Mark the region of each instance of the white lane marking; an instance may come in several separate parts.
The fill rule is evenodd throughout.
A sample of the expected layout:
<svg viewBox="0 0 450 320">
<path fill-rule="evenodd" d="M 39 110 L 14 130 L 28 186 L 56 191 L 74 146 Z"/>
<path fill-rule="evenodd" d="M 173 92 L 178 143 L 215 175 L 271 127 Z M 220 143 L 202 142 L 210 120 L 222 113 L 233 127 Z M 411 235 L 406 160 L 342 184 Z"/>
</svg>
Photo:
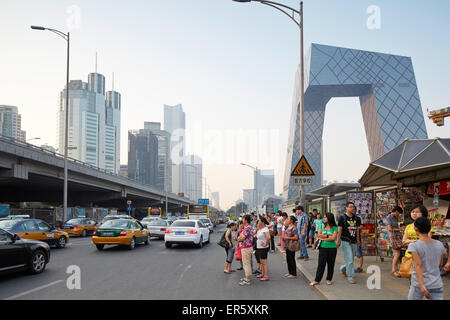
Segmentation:
<svg viewBox="0 0 450 320">
<path fill-rule="evenodd" d="M 23 296 L 40 290 L 44 289 L 59 283 L 65 281 L 63 280 L 59 280 L 55 281 L 46 285 L 41 286 L 34 289 L 29 290 L 19 294 L 3 299 L 5 300 L 12 300 Z"/>
<path fill-rule="evenodd" d="M 184 275 L 192 266 L 193 265 L 188 265 L 185 270 L 184 270 L 180 276 L 179 281 L 178 279 L 178 284 L 180 283 Z"/>
</svg>

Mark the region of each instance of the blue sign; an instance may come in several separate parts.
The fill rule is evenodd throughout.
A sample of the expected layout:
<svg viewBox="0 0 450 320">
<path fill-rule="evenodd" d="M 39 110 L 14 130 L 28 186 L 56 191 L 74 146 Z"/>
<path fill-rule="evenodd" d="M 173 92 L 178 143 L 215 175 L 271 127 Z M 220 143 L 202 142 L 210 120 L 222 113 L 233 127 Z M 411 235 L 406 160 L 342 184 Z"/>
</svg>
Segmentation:
<svg viewBox="0 0 450 320">
<path fill-rule="evenodd" d="M 198 204 L 201 205 L 209 205 L 209 199 L 198 199 Z"/>
<path fill-rule="evenodd" d="M 131 213 L 132 209 L 131 205 L 127 205 L 126 210 L 127 212 Z"/>
<path fill-rule="evenodd" d="M 1 204 L 0 207 L 0 217 L 7 217 L 9 214 L 10 210 L 10 206 L 8 204 L 4 205 L 5 204 Z"/>
</svg>

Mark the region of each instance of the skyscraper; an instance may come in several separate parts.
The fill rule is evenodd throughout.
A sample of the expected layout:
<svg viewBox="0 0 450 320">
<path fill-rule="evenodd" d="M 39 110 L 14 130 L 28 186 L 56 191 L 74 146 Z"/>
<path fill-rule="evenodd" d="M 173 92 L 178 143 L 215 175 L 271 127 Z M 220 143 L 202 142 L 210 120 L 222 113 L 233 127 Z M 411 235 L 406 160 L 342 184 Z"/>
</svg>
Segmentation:
<svg viewBox="0 0 450 320">
<path fill-rule="evenodd" d="M 263 198 L 265 195 L 274 195 L 274 170 L 262 170 L 258 169 L 258 171 L 254 173 L 254 184 L 255 188 L 257 191 L 257 198 L 258 204 L 259 206 L 262 202 Z"/>
<path fill-rule="evenodd" d="M 243 192 L 243 200 L 248 207 L 249 210 L 252 210 L 257 206 L 255 205 L 256 201 L 256 194 L 255 189 L 244 189 Z"/>
<path fill-rule="evenodd" d="M 0 105 L 0 134 L 3 136 L 25 141 L 26 141 L 26 132 L 21 129 L 21 116 L 18 112 L 18 108 L 15 106 L 4 105 Z"/>
<path fill-rule="evenodd" d="M 128 177 L 147 185 L 156 186 L 158 170 L 158 138 L 148 130 L 140 130 L 130 130 L 128 133 Z"/>
<path fill-rule="evenodd" d="M 144 122 L 144 130 L 148 130 L 157 137 L 158 141 L 158 169 L 156 181 L 156 187 L 162 190 L 166 190 L 165 185 L 166 177 L 167 175 L 168 183 L 168 192 L 172 192 L 172 163 L 170 157 L 170 133 L 164 130 L 161 130 L 161 123 L 157 122 Z M 168 171 L 166 176 L 166 169 Z"/>
<path fill-rule="evenodd" d="M 220 209 L 220 197 L 219 192 L 212 192 L 211 197 L 212 202 L 212 206 L 218 209 Z"/>
<path fill-rule="evenodd" d="M 184 178 L 184 169 L 183 162 L 185 154 L 185 113 L 183 112 L 182 105 L 179 104 L 174 106 L 164 105 L 164 130 L 171 134 L 171 140 L 170 144 L 171 150 L 170 157 L 174 165 L 172 169 L 172 191 L 175 193 L 186 192 L 183 182 Z"/>
<path fill-rule="evenodd" d="M 184 173 L 185 173 L 184 177 L 185 181 L 183 183 L 185 189 L 183 192 L 188 195 L 190 199 L 196 201 L 200 198 L 202 198 L 202 160 L 200 157 L 193 155 L 188 155 L 184 157 Z"/>
<path fill-rule="evenodd" d="M 121 94 L 113 90 L 107 92 L 105 97 L 105 77 L 98 73 L 91 73 L 88 77 L 88 84 L 80 80 L 70 80 L 69 85 L 69 117 L 68 140 L 68 156 L 114 173 L 118 173 L 120 168 L 120 128 Z M 59 153 L 64 153 L 65 101 L 65 89 L 60 93 L 59 108 L 57 115 L 57 144 Z"/>
</svg>

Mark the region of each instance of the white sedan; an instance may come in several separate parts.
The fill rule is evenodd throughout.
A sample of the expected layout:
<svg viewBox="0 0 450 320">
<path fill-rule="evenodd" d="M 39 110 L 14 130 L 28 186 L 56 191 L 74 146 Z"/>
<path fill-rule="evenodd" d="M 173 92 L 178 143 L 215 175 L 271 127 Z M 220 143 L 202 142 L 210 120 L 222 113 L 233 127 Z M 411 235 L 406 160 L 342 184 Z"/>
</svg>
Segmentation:
<svg viewBox="0 0 450 320">
<path fill-rule="evenodd" d="M 210 219 L 208 218 L 202 218 L 201 220 L 203 224 L 205 224 L 209 229 L 210 233 L 214 232 L 213 231 L 214 226 L 213 225 Z"/>
<path fill-rule="evenodd" d="M 167 248 L 171 248 L 173 244 L 191 244 L 195 245 L 201 249 L 204 243 L 209 243 L 210 235 L 209 228 L 203 224 L 201 220 L 177 220 L 171 224 L 169 228 L 165 232 L 165 245 Z"/>
</svg>

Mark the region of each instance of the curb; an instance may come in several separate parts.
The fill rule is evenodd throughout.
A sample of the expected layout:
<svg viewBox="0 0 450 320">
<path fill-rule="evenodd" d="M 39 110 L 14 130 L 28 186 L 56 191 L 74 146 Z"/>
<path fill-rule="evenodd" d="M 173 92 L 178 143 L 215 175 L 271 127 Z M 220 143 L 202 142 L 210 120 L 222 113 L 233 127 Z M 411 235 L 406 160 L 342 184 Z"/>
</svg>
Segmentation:
<svg viewBox="0 0 450 320">
<path fill-rule="evenodd" d="M 296 262 L 296 267 L 297 271 L 300 275 L 307 283 L 308 287 L 310 282 L 314 281 L 314 276 L 312 275 L 304 268 L 300 264 Z M 312 286 L 311 289 L 316 291 L 320 297 L 324 300 L 337 300 L 337 298 L 332 294 L 328 292 L 326 292 L 318 286 L 316 285 L 317 286 Z M 285 261 L 285 253 L 281 252 L 280 248 L 279 246 L 275 246 L 275 250 Z"/>
</svg>

